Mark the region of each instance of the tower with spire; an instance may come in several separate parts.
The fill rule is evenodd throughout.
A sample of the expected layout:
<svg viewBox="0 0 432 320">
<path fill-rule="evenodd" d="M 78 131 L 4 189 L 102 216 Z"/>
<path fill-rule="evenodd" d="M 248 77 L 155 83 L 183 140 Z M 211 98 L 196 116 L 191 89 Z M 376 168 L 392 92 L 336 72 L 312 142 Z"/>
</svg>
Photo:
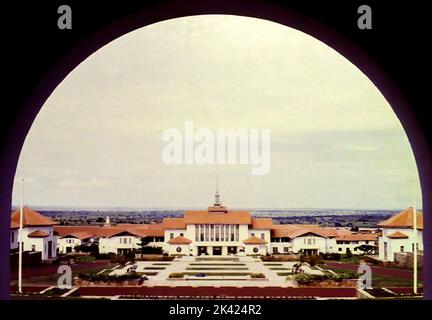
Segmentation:
<svg viewBox="0 0 432 320">
<path fill-rule="evenodd" d="M 225 213 L 227 212 L 227 208 L 223 206 L 220 200 L 219 187 L 219 183 L 218 178 L 217 176 L 216 185 L 215 200 L 213 206 L 209 206 L 208 209 L 209 212 L 214 213 Z"/>
</svg>

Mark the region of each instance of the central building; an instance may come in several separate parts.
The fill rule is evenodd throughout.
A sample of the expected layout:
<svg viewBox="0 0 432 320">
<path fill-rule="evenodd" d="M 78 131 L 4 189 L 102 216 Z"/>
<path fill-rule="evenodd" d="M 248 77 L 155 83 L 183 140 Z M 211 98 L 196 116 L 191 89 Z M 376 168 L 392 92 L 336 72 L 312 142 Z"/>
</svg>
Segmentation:
<svg viewBox="0 0 432 320">
<path fill-rule="evenodd" d="M 229 210 L 221 204 L 219 192 L 216 191 L 214 204 L 208 207 L 208 210 L 198 211 L 185 211 L 183 218 L 164 218 L 163 223 L 165 231 L 165 237 L 166 241 L 164 250 L 170 254 L 199 255 L 231 255 L 229 254 L 246 255 L 255 254 L 260 255 L 264 255 L 270 252 L 271 230 L 273 225 L 271 219 L 267 218 L 252 218 L 249 211 L 236 211 Z"/>
</svg>

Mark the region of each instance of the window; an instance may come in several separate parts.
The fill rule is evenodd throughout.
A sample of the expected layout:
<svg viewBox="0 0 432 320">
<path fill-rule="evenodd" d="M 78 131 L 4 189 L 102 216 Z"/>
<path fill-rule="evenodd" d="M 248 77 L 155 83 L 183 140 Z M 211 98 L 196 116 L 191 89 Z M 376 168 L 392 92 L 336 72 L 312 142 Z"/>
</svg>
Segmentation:
<svg viewBox="0 0 432 320">
<path fill-rule="evenodd" d="M 31 247 L 31 251 L 35 251 L 35 245 L 32 245 Z"/>
<path fill-rule="evenodd" d="M 342 248 L 338 248 L 338 251 L 342 251 Z"/>
<path fill-rule="evenodd" d="M 131 238 L 129 238 L 129 244 L 131 244 Z"/>
<path fill-rule="evenodd" d="M 183 237 L 185 235 L 182 233 L 180 233 L 180 236 Z"/>
<path fill-rule="evenodd" d="M 182 248 L 181 247 L 177 247 L 176 250 L 179 254 L 182 250 Z"/>
<path fill-rule="evenodd" d="M 278 247 L 273 247 L 273 253 L 276 254 L 278 253 Z"/>
<path fill-rule="evenodd" d="M 400 252 L 404 252 L 404 246 L 400 246 Z"/>
<path fill-rule="evenodd" d="M 219 241 L 219 227 L 217 224 L 215 227 L 215 241 Z"/>
<path fill-rule="evenodd" d="M 255 235 L 255 233 L 251 233 L 251 237 L 254 237 Z"/>
<path fill-rule="evenodd" d="M 254 253 L 256 253 L 260 250 L 256 247 L 254 247 L 253 250 Z"/>
<path fill-rule="evenodd" d="M 289 252 L 289 248 L 288 247 L 284 247 L 283 250 L 286 254 L 287 253 Z"/>
<path fill-rule="evenodd" d="M 174 237 L 174 233 L 170 233 L 170 239 L 173 239 Z"/>
<path fill-rule="evenodd" d="M 261 239 L 264 240 L 265 238 L 265 234 L 263 233 L 261 233 Z"/>
<path fill-rule="evenodd" d="M 11 241 L 13 244 L 14 241 L 15 236 L 14 238 L 15 235 L 15 232 L 12 232 L 11 235 Z"/>
</svg>

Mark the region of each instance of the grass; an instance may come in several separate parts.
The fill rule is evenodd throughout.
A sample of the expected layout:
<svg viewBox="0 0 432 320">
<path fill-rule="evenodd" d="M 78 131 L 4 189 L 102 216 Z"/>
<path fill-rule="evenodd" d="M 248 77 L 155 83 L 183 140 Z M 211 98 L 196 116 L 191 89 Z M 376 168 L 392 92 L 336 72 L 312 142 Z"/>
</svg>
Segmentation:
<svg viewBox="0 0 432 320">
<path fill-rule="evenodd" d="M 278 272 L 277 275 L 280 276 L 289 276 L 293 274 L 294 273 L 288 272 Z"/>
<path fill-rule="evenodd" d="M 373 273 L 372 276 L 372 285 L 374 288 L 389 287 L 411 287 L 413 282 L 412 279 L 407 279 L 403 278 L 395 277 Z M 329 269 L 337 273 L 344 273 L 348 271 L 346 270 L 326 267 Z M 421 281 L 418 285 L 422 285 Z"/>
<path fill-rule="evenodd" d="M 54 273 L 52 274 L 46 275 L 29 278 L 24 279 L 23 282 L 25 284 L 47 284 L 56 285 L 60 274 Z M 73 271 L 72 277 L 76 276 L 80 273 L 91 274 L 95 274 L 105 269 L 109 269 L 113 268 L 116 264 L 108 264 L 106 265 L 105 265 L 93 268 L 77 270 L 78 271 Z M 111 272 L 113 270 L 107 270 L 107 272 Z"/>
</svg>

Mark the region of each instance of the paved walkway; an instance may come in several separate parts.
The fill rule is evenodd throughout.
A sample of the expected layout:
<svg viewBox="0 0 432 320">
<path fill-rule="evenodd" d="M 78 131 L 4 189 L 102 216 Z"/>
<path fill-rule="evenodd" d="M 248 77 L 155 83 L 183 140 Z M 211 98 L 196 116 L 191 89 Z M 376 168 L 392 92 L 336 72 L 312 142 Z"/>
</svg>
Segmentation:
<svg viewBox="0 0 432 320">
<path fill-rule="evenodd" d="M 157 275 L 148 275 L 148 280 L 144 282 L 143 286 L 151 287 L 156 286 L 185 287 L 212 286 L 215 287 L 225 286 L 234 287 L 297 287 L 297 282 L 294 280 L 287 280 L 287 273 L 290 273 L 293 267 L 296 262 L 263 262 L 259 259 L 251 257 L 235 257 L 230 260 L 226 257 L 218 258 L 206 258 L 185 256 L 185 257 L 176 258 L 171 262 L 139 261 L 121 268 L 119 268 L 110 273 L 112 275 L 120 275 L 126 273 L 129 268 L 134 265 L 137 272 L 157 272 Z M 183 273 L 186 272 L 207 274 L 207 277 L 199 278 L 189 278 L 169 279 L 170 273 Z M 265 279 L 250 279 L 248 275 L 231 276 L 232 273 L 237 273 L 254 274 L 261 273 L 265 275 Z M 322 272 L 304 265 L 302 268 L 305 273 L 314 274 L 321 274 Z M 210 274 L 216 272 L 223 275 L 214 276 L 219 279 L 212 280 Z M 281 273 L 286 275 L 277 275 Z M 238 279 L 244 277 L 244 279 Z"/>
<path fill-rule="evenodd" d="M 405 279 L 413 279 L 413 271 L 411 270 L 398 269 L 381 267 L 371 266 L 372 272 L 378 274 L 382 275 L 387 276 L 397 277 Z M 359 265 L 357 264 L 341 262 L 330 261 L 326 261 L 327 265 L 334 268 L 352 271 L 357 271 Z M 420 270 L 418 273 L 418 279 L 422 281 L 423 275 Z"/>
</svg>

